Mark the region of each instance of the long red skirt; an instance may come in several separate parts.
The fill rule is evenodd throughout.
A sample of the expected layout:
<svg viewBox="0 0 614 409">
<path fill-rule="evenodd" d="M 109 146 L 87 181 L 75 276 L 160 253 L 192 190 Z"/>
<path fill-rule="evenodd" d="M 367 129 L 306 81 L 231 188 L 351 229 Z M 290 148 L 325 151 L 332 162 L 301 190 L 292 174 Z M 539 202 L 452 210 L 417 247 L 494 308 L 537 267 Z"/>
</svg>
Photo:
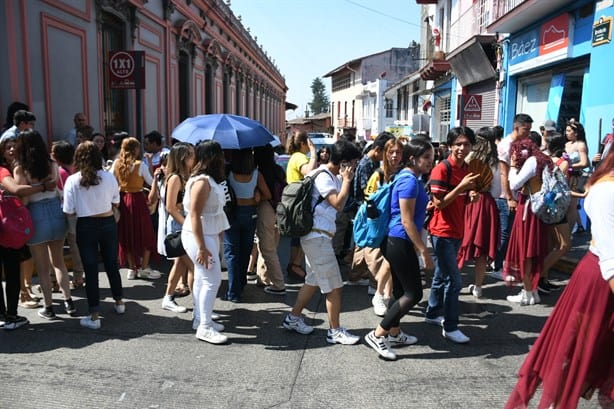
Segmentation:
<svg viewBox="0 0 614 409">
<path fill-rule="evenodd" d="M 540 276 L 543 268 L 543 262 L 549 251 L 548 246 L 548 233 L 547 226 L 532 213 L 530 206 L 530 202 L 527 196 L 520 195 L 511 232 L 503 270 L 504 276 L 512 275 L 517 281 L 522 282 L 525 275 L 530 274 L 532 278 L 532 288 L 536 288 Z M 531 271 L 525 271 L 524 261 L 529 258 L 532 258 L 532 264 Z"/>
<path fill-rule="evenodd" d="M 157 257 L 156 239 L 144 192 L 128 193 L 122 192 L 120 196 L 120 219 L 118 223 L 119 247 L 119 253 L 120 265 L 126 265 L 126 254 L 129 253 L 134 257 L 136 267 L 143 267 L 140 260 L 145 250 L 150 250 L 152 258 Z"/>
<path fill-rule="evenodd" d="M 500 239 L 500 229 L 499 212 L 495 201 L 489 192 L 480 194 L 478 201 L 465 207 L 465 222 L 464 233 L 457 260 L 460 269 L 468 261 L 482 256 L 486 256 L 488 262 L 494 260 L 496 255 Z"/>
<path fill-rule="evenodd" d="M 601 275 L 597 257 L 589 251 L 576 267 L 569 284 L 561 296 L 519 371 L 519 380 L 506 405 L 507 409 L 525 408 L 539 385 L 543 383 L 543 392 L 538 408 L 572 409 L 576 408 L 580 397 L 589 399 L 595 389 L 600 389 L 601 401 L 614 400 L 614 297 L 608 284 Z"/>
</svg>

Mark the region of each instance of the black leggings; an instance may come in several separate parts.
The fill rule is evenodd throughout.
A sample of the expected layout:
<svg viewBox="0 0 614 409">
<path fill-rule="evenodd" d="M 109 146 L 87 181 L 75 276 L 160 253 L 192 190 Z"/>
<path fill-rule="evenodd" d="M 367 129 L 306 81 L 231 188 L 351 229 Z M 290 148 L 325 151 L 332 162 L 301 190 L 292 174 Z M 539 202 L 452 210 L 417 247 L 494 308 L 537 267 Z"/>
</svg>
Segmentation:
<svg viewBox="0 0 614 409">
<path fill-rule="evenodd" d="M 390 300 L 387 311 L 380 324 L 383 329 L 387 331 L 394 327 L 399 327 L 401 319 L 409 310 L 421 300 L 423 295 L 421 277 L 418 257 L 415 251 L 413 244 L 408 240 L 392 237 L 388 237 L 382 249 L 384 255 L 390 265 L 392 274 L 393 284 L 393 298 Z"/>
<path fill-rule="evenodd" d="M 0 247 L 0 314 L 5 314 L 16 317 L 21 285 L 19 264 L 20 260 L 19 255 L 19 250 L 16 250 L 8 248 Z M 3 293 L 1 285 L 2 279 L 2 271 L 3 269 L 6 282 L 5 292 Z M 6 299 L 5 301 L 4 293 L 6 294 Z"/>
</svg>

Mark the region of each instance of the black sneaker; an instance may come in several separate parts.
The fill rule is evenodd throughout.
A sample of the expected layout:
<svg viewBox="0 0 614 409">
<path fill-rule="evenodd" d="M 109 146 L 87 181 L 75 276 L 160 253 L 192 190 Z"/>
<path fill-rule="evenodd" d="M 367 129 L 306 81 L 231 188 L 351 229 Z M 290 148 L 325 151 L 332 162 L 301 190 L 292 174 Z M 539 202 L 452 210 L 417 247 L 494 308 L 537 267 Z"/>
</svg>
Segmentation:
<svg viewBox="0 0 614 409">
<path fill-rule="evenodd" d="M 2 313 L 0 313 L 0 328 L 3 328 L 7 320 L 6 314 Z"/>
<path fill-rule="evenodd" d="M 248 281 L 252 281 L 257 279 L 258 277 L 256 272 L 247 272 L 246 278 Z"/>
<path fill-rule="evenodd" d="M 6 330 L 13 330 L 18 328 L 29 323 L 29 321 L 24 317 L 20 316 L 17 316 L 8 318 L 4 326 L 5 331 Z"/>
<path fill-rule="evenodd" d="M 551 289 L 548 281 L 543 279 L 540 279 L 538 283 L 537 289 L 540 295 L 548 295 L 551 293 Z"/>
<path fill-rule="evenodd" d="M 51 306 L 49 307 L 44 307 L 38 310 L 38 315 L 43 318 L 50 320 L 52 320 L 56 318 L 56 316 L 54 312 L 52 307 Z"/>
<path fill-rule="evenodd" d="M 64 306 L 67 314 L 72 315 L 77 311 L 74 305 L 74 303 L 72 299 L 68 299 L 64 301 Z"/>
</svg>

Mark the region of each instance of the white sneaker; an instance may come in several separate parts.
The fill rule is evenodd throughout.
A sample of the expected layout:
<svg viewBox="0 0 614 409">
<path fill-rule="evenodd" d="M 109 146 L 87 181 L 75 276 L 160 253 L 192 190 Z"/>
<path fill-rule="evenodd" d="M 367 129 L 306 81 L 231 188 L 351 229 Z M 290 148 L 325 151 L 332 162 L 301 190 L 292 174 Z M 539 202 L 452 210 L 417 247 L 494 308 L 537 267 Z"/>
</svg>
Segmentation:
<svg viewBox="0 0 614 409">
<path fill-rule="evenodd" d="M 453 342 L 461 344 L 470 342 L 470 338 L 465 335 L 459 330 L 457 329 L 458 330 L 448 332 L 448 331 L 443 330 L 442 333 L 443 337 L 452 341 Z"/>
<path fill-rule="evenodd" d="M 360 337 L 349 333 L 345 328 L 341 327 L 334 329 L 328 329 L 326 341 L 332 344 L 353 345 L 360 341 Z"/>
<path fill-rule="evenodd" d="M 443 327 L 444 319 L 444 317 L 442 316 L 437 316 L 439 317 L 431 318 L 425 317 L 425 322 L 428 324 Z"/>
<path fill-rule="evenodd" d="M 482 296 L 482 288 L 474 284 L 470 284 L 468 288 L 469 293 L 473 295 L 476 298 L 481 298 Z"/>
<path fill-rule="evenodd" d="M 126 308 L 124 303 L 120 304 L 114 304 L 114 308 L 117 314 L 121 314 L 120 315 L 125 313 Z"/>
<path fill-rule="evenodd" d="M 101 324 L 100 319 L 92 320 L 90 315 L 85 317 L 83 317 L 80 321 L 80 325 L 87 328 L 92 329 L 99 329 L 101 328 Z"/>
<path fill-rule="evenodd" d="M 406 346 L 415 344 L 419 340 L 415 337 L 407 334 L 402 331 L 401 330 L 397 336 L 393 336 L 389 334 L 387 338 L 388 343 L 393 347 Z"/>
<path fill-rule="evenodd" d="M 138 271 L 138 276 L 139 278 L 150 279 L 158 279 L 161 277 L 161 273 L 159 271 L 151 269 L 150 267 L 146 267 L 148 268 L 140 269 Z"/>
<path fill-rule="evenodd" d="M 372 330 L 364 338 L 368 345 L 369 345 L 381 356 L 385 359 L 390 360 L 396 360 L 397 357 L 395 353 L 391 350 L 391 346 L 388 341 L 388 337 L 385 336 L 377 337 L 374 330 Z"/>
<path fill-rule="evenodd" d="M 506 297 L 507 301 L 520 304 L 522 306 L 538 304 L 541 300 L 539 296 L 536 291 L 532 292 L 522 289 L 519 294 L 511 296 Z"/>
<path fill-rule="evenodd" d="M 384 296 L 381 294 L 377 293 L 372 297 L 372 302 L 373 308 L 375 315 L 382 317 L 384 316 L 387 310 L 387 306 L 384 302 Z"/>
<path fill-rule="evenodd" d="M 128 280 L 132 280 L 136 279 L 137 275 L 136 271 L 128 268 L 127 277 Z"/>
<path fill-rule="evenodd" d="M 225 329 L 224 325 L 216 322 L 212 322 L 210 326 L 212 328 L 219 332 L 223 332 Z M 192 328 L 193 330 L 197 330 L 199 328 L 200 324 L 200 320 L 195 320 L 197 319 L 193 320 Z"/>
<path fill-rule="evenodd" d="M 300 317 L 296 317 L 290 314 L 287 314 L 282 324 L 283 327 L 289 330 L 292 330 L 304 335 L 310 334 L 315 329 L 305 323 L 302 316 Z"/>
<path fill-rule="evenodd" d="M 178 305 L 174 299 L 170 296 L 169 297 L 168 295 L 163 297 L 162 304 L 162 308 L 169 311 L 179 313 L 183 313 L 187 312 L 187 308 L 183 306 Z"/>
<path fill-rule="evenodd" d="M 227 343 L 228 339 L 225 335 L 221 334 L 213 328 L 209 327 L 203 328 L 199 327 L 196 333 L 196 338 L 200 340 L 208 342 L 212 344 L 222 344 Z"/>
</svg>

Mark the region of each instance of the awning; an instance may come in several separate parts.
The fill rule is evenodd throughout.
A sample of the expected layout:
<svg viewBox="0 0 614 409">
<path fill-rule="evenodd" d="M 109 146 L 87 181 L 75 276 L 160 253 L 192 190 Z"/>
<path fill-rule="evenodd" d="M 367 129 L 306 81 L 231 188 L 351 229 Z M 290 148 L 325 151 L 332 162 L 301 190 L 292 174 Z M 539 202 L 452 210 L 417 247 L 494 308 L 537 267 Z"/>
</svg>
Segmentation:
<svg viewBox="0 0 614 409">
<path fill-rule="evenodd" d="M 493 45 L 496 41 L 495 35 L 476 35 L 458 47 L 447 55 L 447 59 L 455 75 L 463 87 L 490 79 L 495 78 L 496 74 L 493 64 L 495 57 L 495 52 Z"/>
<path fill-rule="evenodd" d="M 420 69 L 420 77 L 424 80 L 435 80 L 439 78 L 448 72 L 450 68 L 450 64 L 447 60 L 444 59 L 440 60 L 430 60 L 427 65 Z"/>
<path fill-rule="evenodd" d="M 294 104 L 290 102 L 286 101 L 285 104 L 285 110 L 294 110 L 298 108 L 298 105 Z"/>
</svg>

